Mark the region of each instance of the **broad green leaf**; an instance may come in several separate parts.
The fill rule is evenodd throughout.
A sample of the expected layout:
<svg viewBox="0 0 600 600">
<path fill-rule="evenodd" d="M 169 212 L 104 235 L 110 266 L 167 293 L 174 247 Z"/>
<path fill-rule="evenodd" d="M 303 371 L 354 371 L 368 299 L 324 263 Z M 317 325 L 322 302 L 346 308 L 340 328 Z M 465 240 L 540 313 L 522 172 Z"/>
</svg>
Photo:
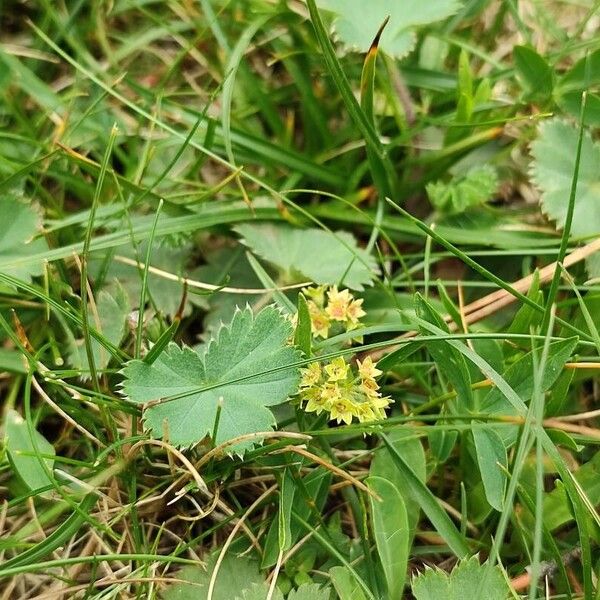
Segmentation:
<svg viewBox="0 0 600 600">
<path fill-rule="evenodd" d="M 421 508 L 442 538 L 446 541 L 450 548 L 460 559 L 469 554 L 469 548 L 464 537 L 457 529 L 439 503 L 437 499 L 425 484 L 420 480 L 411 466 L 392 444 L 386 434 L 381 434 L 381 438 L 389 451 L 392 459 L 405 481 L 405 485 L 417 500 Z"/>
<path fill-rule="evenodd" d="M 146 407 L 143 414 L 145 425 L 155 437 L 162 437 L 166 427 L 170 442 L 179 446 L 189 446 L 212 434 L 217 424 L 217 433 L 213 442 L 217 445 L 241 435 L 271 430 L 275 423 L 274 415 L 267 407 L 282 403 L 296 390 L 299 380 L 299 369 L 294 365 L 300 358 L 300 352 L 286 343 L 292 334 L 292 325 L 274 307 L 268 306 L 253 317 L 251 309 L 237 310 L 230 324 L 221 328 L 202 354 L 186 346 L 180 347 L 172 342 L 153 364 L 147 364 L 140 360 L 130 361 L 124 369 L 123 393 L 129 401 L 141 404 L 153 403 Z M 252 441 L 235 445 L 234 451 L 240 452 L 252 446 Z"/>
<path fill-rule="evenodd" d="M 257 562 L 245 556 L 235 556 L 227 553 L 219 569 L 213 594 L 213 600 L 231 600 L 239 597 L 243 590 L 252 588 L 253 585 L 258 585 L 262 590 L 268 590 L 263 576 L 259 573 Z M 168 586 L 161 593 L 162 600 L 206 600 L 211 576 L 218 556 L 218 552 L 210 555 L 205 568 L 198 566 L 185 567 L 176 573 L 177 579 L 184 580 L 188 583 L 175 583 Z M 261 598 L 266 598 L 266 591 Z"/>
<path fill-rule="evenodd" d="M 428 568 L 412 580 L 412 592 L 416 600 L 462 600 L 467 599 L 488 600 L 506 600 L 509 596 L 510 591 L 499 568 L 488 569 L 487 565 L 480 565 L 477 557 L 472 557 L 459 563 L 449 574 L 437 568 L 433 569 Z"/>
<path fill-rule="evenodd" d="M 504 371 L 504 355 L 501 344 L 497 340 L 491 339 L 476 338 L 471 340 L 471 344 L 474 352 L 487 362 L 492 368 L 498 372 Z M 468 363 L 472 375 L 472 379 L 479 380 L 481 374 L 472 363 Z M 482 398 L 486 391 L 482 390 L 477 390 L 473 394 L 481 394 Z"/>
<path fill-rule="evenodd" d="M 498 187 L 498 177 L 495 169 L 487 164 L 470 169 L 464 176 L 457 176 L 448 182 L 438 181 L 427 184 L 426 189 L 430 202 L 440 212 L 446 214 L 457 214 L 487 202 L 492 198 Z"/>
<path fill-rule="evenodd" d="M 54 447 L 37 431 L 32 432 L 36 440 L 32 439 L 27 423 L 16 410 L 10 409 L 6 413 L 5 422 L 6 449 L 14 471 L 23 482 L 30 490 L 34 491 L 52 484 L 51 480 L 35 453 L 34 444 L 40 454 L 54 456 L 55 452 Z M 45 457 L 42 459 L 48 471 L 52 472 L 54 465 L 54 458 Z"/>
<path fill-rule="evenodd" d="M 451 455 L 458 438 L 458 432 L 450 430 L 451 431 L 439 430 L 433 428 L 428 432 L 429 446 L 434 460 L 439 463 L 443 463 L 447 461 Z M 448 411 L 443 408 L 439 415 L 443 417 Z"/>
<path fill-rule="evenodd" d="M 515 46 L 512 50 L 518 77 L 521 80 L 529 98 L 543 100 L 549 98 L 552 94 L 554 82 L 554 73 L 552 68 L 543 57 L 536 52 L 533 48 L 526 46 Z"/>
<path fill-rule="evenodd" d="M 279 500 L 278 523 L 278 543 L 280 551 L 287 551 L 291 546 L 292 541 L 291 524 L 291 514 L 295 492 L 295 483 L 294 478 L 289 469 L 285 469 L 280 481 Z"/>
<path fill-rule="evenodd" d="M 442 20 L 456 12 L 462 4 L 456 0 L 431 0 L 427 2 L 419 2 L 415 0 L 407 0 L 400 2 L 391 2 L 387 0 L 372 0 L 367 11 L 362 0 L 319 0 L 318 7 L 332 11 L 337 15 L 333 23 L 334 32 L 348 51 L 366 52 L 383 22 L 389 16 L 390 20 L 381 37 L 380 49 L 391 56 L 400 58 L 408 54 L 415 47 L 416 39 L 415 28 Z"/>
<path fill-rule="evenodd" d="M 128 296 L 124 289 L 118 283 L 109 290 L 101 290 L 96 299 L 96 311 L 92 310 L 91 306 L 88 306 L 89 323 L 108 341 L 114 346 L 118 347 L 126 332 L 127 319 L 131 309 Z M 71 364 L 74 368 L 89 371 L 87 355 L 83 339 L 71 340 L 70 359 Z M 112 355 L 95 339 L 91 339 L 92 350 L 96 367 L 100 369 L 106 369 Z M 82 374 L 87 378 L 87 373 Z"/>
<path fill-rule="evenodd" d="M 419 521 L 420 513 L 420 507 L 418 501 L 411 493 L 409 487 L 405 485 L 405 480 L 395 464 L 388 448 L 382 447 L 377 450 L 371 463 L 369 474 L 373 477 L 383 478 L 394 484 L 401 494 L 406 508 L 408 521 L 412 537 Z M 401 427 L 389 430 L 388 437 L 390 442 L 412 468 L 417 476 L 422 482 L 426 482 L 426 458 L 421 440 L 413 435 L 414 431 Z"/>
<path fill-rule="evenodd" d="M 426 347 L 443 375 L 450 383 L 456 392 L 458 405 L 470 411 L 474 408 L 473 392 L 471 386 L 471 377 L 465 360 L 462 354 L 445 341 L 426 343 Z M 416 294 L 415 301 L 417 315 L 422 319 L 435 325 L 445 332 L 449 332 L 447 325 L 440 316 L 433 308 L 420 294 Z"/>
<path fill-rule="evenodd" d="M 549 493 L 545 495 L 544 502 L 544 521 L 548 529 L 551 531 L 555 530 L 573 520 L 573 516 L 572 507 L 567 497 L 564 486 L 558 486 Z M 589 499 L 592 505 L 597 506 L 600 502 L 600 452 L 597 452 L 591 459 L 576 470 L 573 475 L 579 486 Z"/>
<path fill-rule="evenodd" d="M 506 482 L 505 470 L 508 466 L 506 446 L 494 429 L 474 423 L 472 429 L 472 433 L 475 446 L 476 456 L 487 500 L 491 506 L 497 510 L 502 512 Z"/>
<path fill-rule="evenodd" d="M 346 567 L 338 566 L 330 569 L 329 574 L 333 585 L 340 599 L 347 600 L 366 600 L 365 594 L 351 572 Z"/>
<path fill-rule="evenodd" d="M 29 281 L 32 276 L 36 276 L 42 274 L 42 260 L 21 264 L 21 260 L 27 257 L 42 253 L 48 249 L 44 237 L 37 237 L 41 231 L 41 215 L 34 204 L 11 193 L 5 193 L 0 196 L 0 213 L 5 216 L 0 221 L 0 260 L 3 264 L 2 271 L 25 281 Z M 10 218 L 5 217 L 10 214 Z"/>
<path fill-rule="evenodd" d="M 502 376 L 508 384 L 524 402 L 529 402 L 534 388 L 534 365 L 532 353 L 528 353 L 510 366 Z M 550 343 L 549 352 L 542 380 L 542 392 L 546 392 L 556 381 L 562 372 L 564 365 L 569 359 L 577 344 L 577 338 L 571 338 Z M 482 412 L 492 415 L 517 415 L 516 410 L 500 389 L 494 387 L 488 393 L 482 402 Z M 495 428 L 507 446 L 512 444 L 516 438 L 518 427 L 503 426 Z"/>
<path fill-rule="evenodd" d="M 7 372 L 25 374 L 28 372 L 24 355 L 17 349 L 5 348 L 0 347 L 0 372 Z"/>
<path fill-rule="evenodd" d="M 279 267 L 289 280 L 309 279 L 318 284 L 338 285 L 361 291 L 365 285 L 369 285 L 379 271 L 375 259 L 357 245 L 353 235 L 342 231 L 335 234 L 319 229 L 302 229 L 268 223 L 251 224 L 247 223 L 235 227 L 235 231 L 241 235 L 243 243 L 262 258 Z"/>
<path fill-rule="evenodd" d="M 329 600 L 330 596 L 330 589 L 327 587 L 321 586 L 317 584 L 303 584 L 297 589 L 290 592 L 287 597 L 287 600 Z"/>
<path fill-rule="evenodd" d="M 377 550 L 387 583 L 388 598 L 402 598 L 408 564 L 410 540 L 410 533 L 406 509 L 403 498 L 398 489 L 391 481 L 383 478 L 370 476 L 366 481 L 370 489 L 374 491 L 382 500 L 378 500 L 370 495 L 371 512 L 374 536 Z"/>
<path fill-rule="evenodd" d="M 533 162 L 531 172 L 532 180 L 541 191 L 541 203 L 543 212 L 555 221 L 559 228 L 564 226 L 568 207 L 571 185 L 574 171 L 578 134 L 577 129 L 565 121 L 556 118 L 544 122 L 540 125 L 538 137 L 532 144 Z M 592 140 L 587 131 L 584 135 L 571 230 L 573 237 L 588 236 L 600 233 L 600 211 L 597 206 L 600 201 L 600 146 Z"/>
</svg>

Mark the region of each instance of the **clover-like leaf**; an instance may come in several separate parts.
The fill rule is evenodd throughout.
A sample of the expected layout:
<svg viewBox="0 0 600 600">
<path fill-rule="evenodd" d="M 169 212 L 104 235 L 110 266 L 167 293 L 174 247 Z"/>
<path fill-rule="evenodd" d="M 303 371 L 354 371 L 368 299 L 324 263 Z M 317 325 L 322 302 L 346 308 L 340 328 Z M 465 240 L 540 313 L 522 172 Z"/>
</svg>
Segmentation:
<svg viewBox="0 0 600 600">
<path fill-rule="evenodd" d="M 25 260 L 30 256 L 43 253 L 48 249 L 44 238 L 36 238 L 41 229 L 41 216 L 34 205 L 10 193 L 0 196 L 0 212 L 6 217 L 0 220 L 0 271 L 24 280 L 29 281 L 31 276 L 41 275 L 42 271 L 42 261 L 30 262 Z"/>
<path fill-rule="evenodd" d="M 180 347 L 172 342 L 152 365 L 139 360 L 130 361 L 124 369 L 123 393 L 130 401 L 142 404 L 151 403 L 144 410 L 145 425 L 156 438 L 167 432 L 169 441 L 178 446 L 189 446 L 212 434 L 216 427 L 215 443 L 220 444 L 241 435 L 271 430 L 275 423 L 274 415 L 267 407 L 282 403 L 296 390 L 299 382 L 299 370 L 295 364 L 300 359 L 300 352 L 287 343 L 292 334 L 292 324 L 274 307 L 270 305 L 254 316 L 249 307 L 236 311 L 230 324 L 222 327 L 203 353 L 199 353 L 186 346 Z M 239 453 L 252 446 L 254 442 L 243 442 L 231 447 L 232 451 Z"/>
<path fill-rule="evenodd" d="M 444 19 L 457 12 L 462 4 L 456 0 L 429 0 L 425 2 L 416 0 L 371 0 L 366 7 L 364 0 L 318 0 L 317 3 L 320 8 L 334 12 L 336 16 L 333 23 L 333 28 L 346 50 L 364 52 L 368 50 L 377 32 L 388 16 L 389 21 L 382 34 L 379 46 L 380 50 L 396 58 L 402 58 L 412 51 L 416 42 L 415 27 L 426 25 Z"/>
<path fill-rule="evenodd" d="M 543 212 L 556 222 L 559 229 L 564 226 L 568 208 L 571 187 L 574 170 L 578 137 L 578 130 L 564 120 L 552 119 L 540 124 L 538 139 L 533 142 L 531 150 L 533 161 L 531 172 L 532 180 L 541 192 L 541 203 Z M 583 140 L 571 232 L 575 236 L 590 236 L 600 232 L 600 146 L 593 142 L 591 136 L 586 132 Z"/>
<path fill-rule="evenodd" d="M 463 600 L 463 598 L 476 598 L 480 600 L 506 600 L 509 593 L 508 587 L 498 567 L 488 570 L 487 564 L 481 565 L 475 556 L 460 562 L 449 574 L 437 568 L 433 569 L 429 568 L 412 580 L 412 592 L 416 600 L 438 600 L 442 597 L 446 600 Z"/>
<path fill-rule="evenodd" d="M 289 280 L 308 279 L 320 285 L 340 285 L 357 290 L 363 290 L 379 272 L 376 262 L 372 256 L 357 246 L 356 241 L 352 235 L 342 231 L 335 234 L 315 228 L 302 229 L 268 223 L 238 225 L 235 229 L 242 237 L 242 242 L 258 255 L 283 270 Z"/>
</svg>

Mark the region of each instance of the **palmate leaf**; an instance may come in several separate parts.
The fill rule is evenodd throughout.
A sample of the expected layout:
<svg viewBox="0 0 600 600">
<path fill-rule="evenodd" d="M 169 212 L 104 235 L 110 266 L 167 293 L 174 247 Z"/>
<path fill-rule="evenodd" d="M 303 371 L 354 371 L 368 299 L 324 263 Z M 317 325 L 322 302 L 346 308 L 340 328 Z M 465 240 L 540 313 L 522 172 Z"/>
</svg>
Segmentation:
<svg viewBox="0 0 600 600">
<path fill-rule="evenodd" d="M 41 216 L 33 205 L 13 194 L 0 194 L 0 212 L 8 218 L 0 219 L 0 271 L 6 273 L 29 282 L 31 276 L 41 275 L 42 271 L 42 263 L 19 265 L 19 259 L 48 250 L 45 238 L 35 238 L 41 231 Z"/>
<path fill-rule="evenodd" d="M 288 396 L 296 391 L 299 381 L 299 370 L 295 365 L 301 353 L 287 343 L 292 334 L 292 325 L 271 305 L 254 316 L 249 307 L 236 311 L 230 324 L 222 327 L 203 353 L 199 353 L 186 346 L 180 347 L 172 342 L 154 363 L 148 364 L 140 360 L 130 361 L 124 369 L 123 393 L 129 401 L 142 404 L 151 403 L 143 412 L 145 424 L 154 437 L 161 437 L 167 432 L 170 443 L 180 446 L 189 446 L 212 434 L 218 419 L 217 433 L 214 442 L 220 444 L 241 435 L 271 430 L 276 422 L 268 407 L 284 402 Z M 231 450 L 239 453 L 252 446 L 253 442 L 237 443 Z"/>
<path fill-rule="evenodd" d="M 299 279 L 309 279 L 318 284 L 340 285 L 357 290 L 363 290 L 365 285 L 369 285 L 379 271 L 376 263 L 372 256 L 358 246 L 353 236 L 346 232 L 338 232 L 334 235 L 330 232 L 317 229 L 302 229 L 268 223 L 238 225 L 235 229 L 242 237 L 242 242 L 258 255 L 283 270 L 288 277 Z"/>
<path fill-rule="evenodd" d="M 542 209 L 561 229 L 564 225 L 567 212 L 574 169 L 578 137 L 578 132 L 575 127 L 560 119 L 551 119 L 540 124 L 538 138 L 532 143 L 531 152 L 534 160 L 531 168 L 532 181 L 540 189 Z M 586 133 L 583 140 L 571 232 L 572 236 L 583 237 L 600 233 L 600 211 L 598 207 L 600 203 L 600 145 L 593 142 L 591 136 Z"/>
<path fill-rule="evenodd" d="M 396 58 L 404 57 L 414 48 L 416 41 L 415 28 L 444 19 L 457 12 L 462 4 L 456 0 L 429 0 L 425 2 L 417 0 L 371 0 L 367 6 L 363 0 L 316 0 L 319 7 L 336 13 L 336 17 L 333 23 L 333 29 L 347 50 L 352 51 L 367 52 L 375 36 L 385 19 L 389 16 L 389 21 L 382 34 L 379 46 L 380 50 Z"/>
<path fill-rule="evenodd" d="M 462 600 L 466 598 L 476 598 L 480 600 L 504 600 L 508 599 L 509 589 L 498 567 L 495 567 L 489 571 L 487 565 L 480 565 L 477 557 L 471 557 L 458 564 L 450 574 L 438 569 L 427 569 L 412 580 L 412 591 L 416 600 Z"/>
</svg>

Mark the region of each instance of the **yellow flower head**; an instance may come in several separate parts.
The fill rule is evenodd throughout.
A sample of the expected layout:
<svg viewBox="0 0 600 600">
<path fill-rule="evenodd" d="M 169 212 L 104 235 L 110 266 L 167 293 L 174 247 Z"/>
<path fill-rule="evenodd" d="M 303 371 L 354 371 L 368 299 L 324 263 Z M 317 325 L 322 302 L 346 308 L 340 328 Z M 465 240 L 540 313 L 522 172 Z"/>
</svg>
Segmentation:
<svg viewBox="0 0 600 600">
<path fill-rule="evenodd" d="M 379 394 L 378 392 L 379 386 L 374 379 L 363 379 L 360 385 L 360 389 L 369 397 L 375 396 Z"/>
<path fill-rule="evenodd" d="M 339 292 L 336 285 L 327 291 L 328 303 L 326 309 L 325 309 L 328 315 L 332 320 L 339 321 L 344 321 L 348 320 L 347 312 L 349 305 L 352 301 L 353 297 L 347 289 Z"/>
<path fill-rule="evenodd" d="M 318 362 L 314 362 L 309 364 L 307 368 L 302 369 L 302 376 L 300 386 L 303 387 L 310 387 L 316 384 L 319 380 L 321 376 L 321 368 Z"/>
<path fill-rule="evenodd" d="M 378 420 L 379 417 L 374 411 L 370 404 L 366 402 L 358 403 L 356 407 L 356 415 L 360 423 L 365 423 L 373 421 Z"/>
<path fill-rule="evenodd" d="M 357 359 L 358 370 L 360 376 L 363 380 L 374 379 L 383 373 L 382 371 L 376 368 L 376 364 L 375 364 L 370 356 L 367 356 L 362 363 Z"/>
<path fill-rule="evenodd" d="M 322 366 L 316 361 L 309 364 L 302 372 L 299 394 L 300 403 L 306 412 L 329 413 L 329 418 L 340 423 L 351 424 L 355 418 L 362 423 L 374 422 L 386 418 L 385 409 L 393 402 L 391 398 L 382 396 L 375 378 L 382 373 L 368 356 L 362 363 L 358 361 L 357 370 L 340 355 Z"/>
<path fill-rule="evenodd" d="M 346 363 L 343 357 L 340 356 L 332 360 L 330 364 L 327 365 L 323 368 L 328 376 L 328 381 L 333 382 L 345 380 L 347 377 L 349 367 Z"/>
</svg>

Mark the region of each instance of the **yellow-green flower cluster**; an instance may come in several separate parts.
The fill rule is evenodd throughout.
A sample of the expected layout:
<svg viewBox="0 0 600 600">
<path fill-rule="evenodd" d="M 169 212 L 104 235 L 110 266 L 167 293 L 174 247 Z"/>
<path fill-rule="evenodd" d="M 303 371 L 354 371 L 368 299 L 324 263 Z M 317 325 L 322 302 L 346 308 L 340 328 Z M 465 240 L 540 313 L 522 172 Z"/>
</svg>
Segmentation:
<svg viewBox="0 0 600 600">
<path fill-rule="evenodd" d="M 300 401 L 305 411 L 319 414 L 325 411 L 330 414 L 330 419 L 350 424 L 355 417 L 361 424 L 386 418 L 385 408 L 393 401 L 388 397 L 382 397 L 375 379 L 382 373 L 368 356 L 363 362 L 357 361 L 357 373 L 341 356 L 322 366 L 317 362 L 310 363 L 307 368 L 302 370 L 302 377 L 300 387 Z"/>
<path fill-rule="evenodd" d="M 350 331 L 359 327 L 361 318 L 366 314 L 362 307 L 363 300 L 354 298 L 348 289 L 339 291 L 337 286 L 328 287 L 324 286 L 313 286 L 302 290 L 306 297 L 311 319 L 311 327 L 313 336 L 327 338 L 332 327 L 339 325 L 341 330 Z"/>
</svg>

